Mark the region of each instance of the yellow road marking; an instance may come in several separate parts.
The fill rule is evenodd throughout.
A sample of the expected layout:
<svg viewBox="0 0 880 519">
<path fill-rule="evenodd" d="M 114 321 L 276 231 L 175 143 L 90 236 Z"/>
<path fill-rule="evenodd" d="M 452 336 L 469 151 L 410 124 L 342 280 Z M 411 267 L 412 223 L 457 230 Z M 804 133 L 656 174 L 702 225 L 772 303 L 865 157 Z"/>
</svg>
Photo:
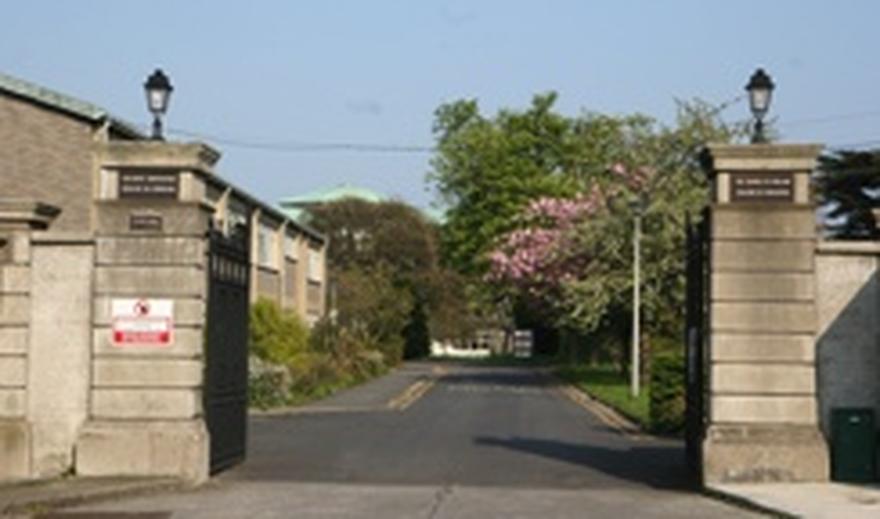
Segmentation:
<svg viewBox="0 0 880 519">
<path fill-rule="evenodd" d="M 406 409 L 427 393 L 434 385 L 436 381 L 433 378 L 428 380 L 419 380 L 412 384 L 399 395 L 395 397 L 388 402 L 386 407 L 398 411 L 402 411 Z"/>
<path fill-rule="evenodd" d="M 571 385 L 566 385 L 561 388 L 561 392 L 576 404 L 591 413 L 607 426 L 630 439 L 640 441 L 646 438 L 640 431 L 627 421 L 619 416 L 616 412 L 599 403 L 579 389 Z"/>
</svg>

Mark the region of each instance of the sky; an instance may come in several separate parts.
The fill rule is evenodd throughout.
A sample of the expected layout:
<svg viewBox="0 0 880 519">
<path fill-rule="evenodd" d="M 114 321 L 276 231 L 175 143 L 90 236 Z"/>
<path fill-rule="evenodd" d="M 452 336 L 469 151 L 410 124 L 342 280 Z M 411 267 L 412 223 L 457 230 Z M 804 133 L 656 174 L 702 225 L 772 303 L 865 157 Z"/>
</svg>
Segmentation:
<svg viewBox="0 0 880 519">
<path fill-rule="evenodd" d="M 168 74 L 175 88 L 166 122 L 176 140 L 204 140 L 223 152 L 217 173 L 268 202 L 344 183 L 366 187 L 427 209 L 437 199 L 425 178 L 430 169 L 433 113 L 439 104 L 474 97 L 488 116 L 503 108 L 525 108 L 535 93 L 558 91 L 557 110 L 573 116 L 588 110 L 610 114 L 647 113 L 668 124 L 673 121 L 676 99 L 700 98 L 718 104 L 742 96 L 745 83 L 756 67 L 764 67 L 777 85 L 770 113 L 784 142 L 818 142 L 830 147 L 880 146 L 880 46 L 876 34 L 880 3 L 873 0 L 679 1 L 495 0 L 227 1 L 215 0 L 83 1 L 11 0 L 2 8 L 3 29 L 0 33 L 0 71 L 91 102 L 145 128 L 150 121 L 141 84 L 157 66 Z M 722 114 L 731 122 L 749 117 L 747 101 L 739 101 Z M 310 144 L 348 144 L 357 149 L 316 149 Z M 375 144 L 391 151 L 371 151 Z"/>
</svg>

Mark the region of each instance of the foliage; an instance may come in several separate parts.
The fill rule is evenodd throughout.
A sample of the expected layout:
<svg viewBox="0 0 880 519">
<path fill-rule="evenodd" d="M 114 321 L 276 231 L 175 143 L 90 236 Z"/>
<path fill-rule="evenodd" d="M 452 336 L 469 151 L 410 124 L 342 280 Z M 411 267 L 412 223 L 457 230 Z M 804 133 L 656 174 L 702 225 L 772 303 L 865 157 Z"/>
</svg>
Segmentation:
<svg viewBox="0 0 880 519">
<path fill-rule="evenodd" d="M 631 310 L 633 221 L 636 207 L 643 207 L 642 271 L 643 327 L 647 335 L 663 336 L 677 333 L 681 326 L 684 291 L 683 265 L 681 260 L 686 214 L 697 214 L 707 201 L 707 183 L 698 155 L 707 142 L 728 142 L 743 134 L 744 128 L 726 125 L 718 116 L 718 110 L 700 101 L 680 103 L 676 124 L 667 127 L 642 114 L 614 117 L 591 113 L 569 118 L 552 111 L 555 95 L 536 96 L 531 106 L 522 112 L 503 110 L 494 119 L 482 116 L 475 101 L 461 101 L 441 106 L 436 115 L 437 151 L 431 176 L 442 199 L 449 205 L 443 238 L 445 260 L 461 272 L 484 279 L 490 300 L 505 301 L 548 324 L 588 335 L 629 328 Z"/>
<path fill-rule="evenodd" d="M 357 199 L 345 199 L 340 201 L 320 205 L 310 209 L 310 223 L 330 237 L 328 256 L 329 276 L 335 287 L 339 324 L 362 335 L 366 334 L 382 344 L 388 364 L 398 363 L 407 342 L 407 357 L 428 355 L 431 338 L 443 340 L 466 336 L 474 326 L 466 292 L 467 286 L 457 274 L 440 266 L 437 230 L 417 209 L 400 202 L 372 203 Z"/>
<path fill-rule="evenodd" d="M 393 272 L 387 266 L 378 266 L 371 268 L 352 266 L 333 272 L 338 292 L 337 321 L 339 326 L 379 344 L 378 349 L 384 354 L 387 365 L 395 365 L 401 360 L 404 339 L 402 334 L 407 324 L 413 304 L 413 297 L 411 291 L 395 283 Z"/>
<path fill-rule="evenodd" d="M 334 391 L 376 376 L 400 359 L 400 345 L 389 352 L 387 343 L 380 343 L 366 331 L 346 329 L 327 321 L 318 322 L 310 333 L 294 312 L 283 312 L 275 302 L 261 299 L 251 307 L 250 331 L 251 355 L 249 366 L 249 400 L 251 406 L 263 408 L 294 404 L 310 399 L 323 397 Z"/>
<path fill-rule="evenodd" d="M 309 223 L 330 238 L 327 260 L 331 270 L 370 266 L 380 266 L 394 273 L 397 281 L 413 281 L 436 267 L 438 256 L 435 231 L 432 226 L 417 209 L 398 201 L 375 203 L 353 198 L 318 205 L 309 209 Z"/>
<path fill-rule="evenodd" d="M 308 328 L 295 312 L 283 312 L 278 305 L 270 300 L 262 298 L 251 306 L 250 315 L 250 351 L 258 357 L 275 364 L 287 365 L 296 363 L 298 358 L 306 353 L 308 345 Z"/>
<path fill-rule="evenodd" d="M 650 422 L 652 431 L 666 433 L 678 433 L 684 428 L 686 398 L 684 355 L 680 351 L 672 353 L 657 354 L 652 361 L 652 374 L 650 386 Z"/>
<path fill-rule="evenodd" d="M 492 120 L 480 115 L 476 100 L 465 100 L 443 105 L 435 112 L 434 132 L 437 139 L 438 152 L 432 160 L 432 172 L 429 178 L 434 182 L 443 201 L 449 207 L 443 235 L 443 248 L 446 261 L 458 271 L 467 274 L 483 274 L 487 269 L 487 252 L 497 237 L 513 228 L 512 223 L 520 209 L 535 196 L 558 196 L 572 191 L 574 185 L 562 175 L 569 152 L 570 121 L 550 110 L 556 98 L 555 93 L 535 97 L 530 108 L 524 112 L 502 111 Z"/>
<path fill-rule="evenodd" d="M 872 210 L 880 208 L 880 148 L 869 151 L 838 151 L 821 157 L 819 168 L 814 177 L 819 202 L 825 209 L 826 227 L 833 239 L 876 239 L 880 238 Z"/>
<path fill-rule="evenodd" d="M 421 358 L 429 355 L 431 343 L 430 334 L 428 326 L 428 319 L 425 309 L 425 304 L 419 297 L 414 303 L 410 313 L 409 320 L 404 329 L 404 335 L 405 343 L 403 356 L 407 359 Z"/>
</svg>

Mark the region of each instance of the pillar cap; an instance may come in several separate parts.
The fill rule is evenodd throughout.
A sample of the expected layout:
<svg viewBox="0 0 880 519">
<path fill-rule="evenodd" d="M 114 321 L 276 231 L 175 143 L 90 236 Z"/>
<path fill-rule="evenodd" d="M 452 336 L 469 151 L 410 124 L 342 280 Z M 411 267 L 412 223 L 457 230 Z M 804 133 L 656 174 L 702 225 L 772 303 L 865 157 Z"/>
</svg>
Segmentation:
<svg viewBox="0 0 880 519">
<path fill-rule="evenodd" d="M 57 216 L 61 213 L 61 209 L 52 205 L 31 199 L 21 198 L 0 198 L 0 229 L 46 229 Z"/>
<path fill-rule="evenodd" d="M 754 144 L 742 145 L 720 144 L 709 144 L 704 148 L 701 158 L 704 166 L 709 174 L 713 175 L 719 171 L 733 172 L 740 171 L 812 171 L 817 166 L 817 159 L 824 146 L 820 144 L 810 143 L 806 144 Z"/>
<path fill-rule="evenodd" d="M 137 141 L 113 141 L 102 145 L 102 167 L 113 169 L 132 167 L 139 167 L 186 170 L 212 174 L 214 166 L 221 156 L 220 152 L 208 145 L 200 142 L 181 143 L 147 140 Z"/>
</svg>

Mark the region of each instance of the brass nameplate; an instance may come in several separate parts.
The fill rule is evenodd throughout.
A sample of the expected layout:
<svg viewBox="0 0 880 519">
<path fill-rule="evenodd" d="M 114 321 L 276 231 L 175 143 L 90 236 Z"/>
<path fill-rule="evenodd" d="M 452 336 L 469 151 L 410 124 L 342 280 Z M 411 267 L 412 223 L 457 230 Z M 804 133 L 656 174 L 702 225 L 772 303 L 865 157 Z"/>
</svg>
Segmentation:
<svg viewBox="0 0 880 519">
<path fill-rule="evenodd" d="M 745 173 L 731 174 L 731 201 L 736 202 L 794 202 L 794 175 L 790 173 L 771 173 L 755 172 L 753 173 Z"/>
<path fill-rule="evenodd" d="M 177 199 L 179 190 L 179 173 L 157 170 L 121 170 L 119 174 L 119 198 L 152 198 Z"/>
</svg>

